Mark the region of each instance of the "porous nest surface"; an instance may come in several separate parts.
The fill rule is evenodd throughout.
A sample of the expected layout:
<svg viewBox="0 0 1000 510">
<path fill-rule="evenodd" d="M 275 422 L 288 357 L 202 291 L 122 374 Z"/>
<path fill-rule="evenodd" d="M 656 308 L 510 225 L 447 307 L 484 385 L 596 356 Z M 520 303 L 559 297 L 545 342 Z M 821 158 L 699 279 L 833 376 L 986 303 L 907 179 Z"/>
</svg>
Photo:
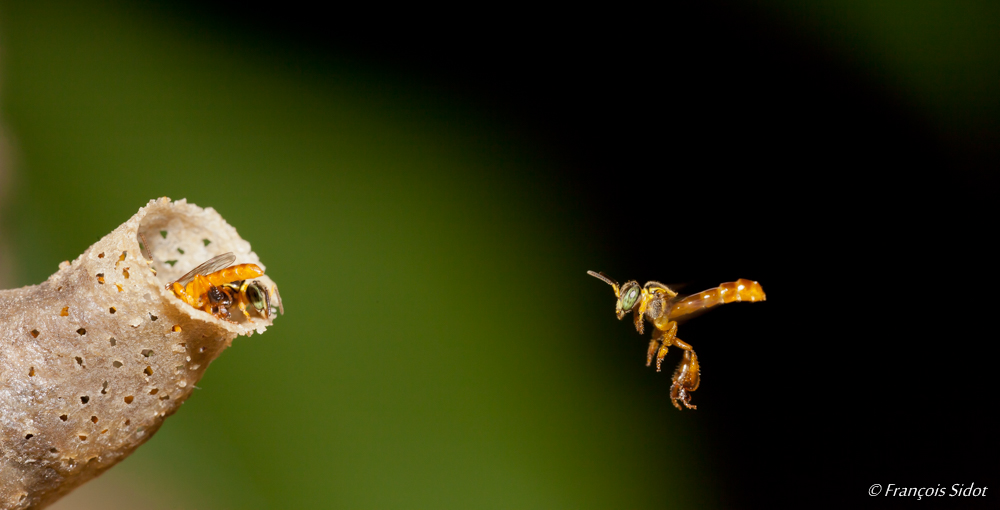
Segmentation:
<svg viewBox="0 0 1000 510">
<path fill-rule="evenodd" d="M 0 492 L 1 508 L 42 508 L 118 462 L 147 440 L 190 394 L 207 367 L 236 336 L 263 332 L 273 321 L 252 313 L 253 325 L 236 309 L 232 315 L 233 323 L 216 318 L 181 301 L 165 286 L 206 260 L 221 253 L 234 252 L 237 263 L 254 263 L 266 269 L 247 243 L 215 210 L 163 198 L 151 201 L 126 222 L 70 262 L 63 262 L 56 273 L 39 285 L 0 291 Z M 153 260 L 147 260 L 140 248 L 140 238 L 146 241 Z M 269 287 L 274 283 L 266 276 L 257 279 Z"/>
</svg>

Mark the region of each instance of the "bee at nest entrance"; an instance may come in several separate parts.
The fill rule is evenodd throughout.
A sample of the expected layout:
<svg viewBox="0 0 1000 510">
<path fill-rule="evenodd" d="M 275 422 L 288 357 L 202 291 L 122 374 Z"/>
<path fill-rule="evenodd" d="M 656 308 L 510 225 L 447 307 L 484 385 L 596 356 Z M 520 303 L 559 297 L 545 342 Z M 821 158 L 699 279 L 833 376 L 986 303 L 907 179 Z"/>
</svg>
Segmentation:
<svg viewBox="0 0 1000 510">
<path fill-rule="evenodd" d="M 208 313 L 219 319 L 237 323 L 231 317 L 230 308 L 235 304 L 250 324 L 254 323 L 248 309 L 253 308 L 257 314 L 266 319 L 278 313 L 284 314 L 279 293 L 275 284 L 268 287 L 259 281 L 253 279 L 264 275 L 263 271 L 257 264 L 240 264 L 232 266 L 236 259 L 232 251 L 214 257 L 201 264 L 175 281 L 166 285 L 167 289 L 173 291 L 175 295 L 190 306 Z"/>
</svg>

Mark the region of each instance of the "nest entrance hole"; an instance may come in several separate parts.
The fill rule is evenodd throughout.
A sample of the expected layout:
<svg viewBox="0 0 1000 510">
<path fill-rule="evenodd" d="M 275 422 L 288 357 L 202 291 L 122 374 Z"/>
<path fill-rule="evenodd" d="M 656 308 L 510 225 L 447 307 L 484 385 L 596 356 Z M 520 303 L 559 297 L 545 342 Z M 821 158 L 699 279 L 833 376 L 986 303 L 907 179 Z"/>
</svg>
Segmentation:
<svg viewBox="0 0 1000 510">
<path fill-rule="evenodd" d="M 172 206 L 166 209 L 155 207 L 146 214 L 139 225 L 136 240 L 136 249 L 143 254 L 143 258 L 151 257 L 151 267 L 156 270 L 155 276 L 164 286 L 175 281 L 193 268 L 219 254 L 227 251 L 240 252 L 239 247 L 233 241 L 228 239 L 228 232 L 218 230 L 222 221 L 217 222 L 193 211 L 186 206 L 175 202 Z"/>
</svg>

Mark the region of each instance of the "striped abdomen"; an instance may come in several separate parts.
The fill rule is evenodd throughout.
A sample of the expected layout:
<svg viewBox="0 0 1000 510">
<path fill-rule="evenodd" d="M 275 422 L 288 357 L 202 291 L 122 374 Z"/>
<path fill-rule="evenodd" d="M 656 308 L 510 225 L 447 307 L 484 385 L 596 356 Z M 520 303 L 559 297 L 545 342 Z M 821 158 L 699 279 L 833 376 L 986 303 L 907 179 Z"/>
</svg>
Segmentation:
<svg viewBox="0 0 1000 510">
<path fill-rule="evenodd" d="M 671 307 L 668 318 L 672 320 L 694 312 L 721 304 L 739 301 L 763 301 L 767 298 L 762 288 L 757 282 L 744 279 L 740 279 L 736 281 L 724 283 L 717 287 L 688 296 L 677 302 Z"/>
<path fill-rule="evenodd" d="M 255 278 L 264 275 L 263 270 L 255 264 L 248 263 L 235 265 L 203 276 L 197 277 L 187 285 L 186 292 L 192 296 L 199 296 L 207 291 L 209 287 L 206 283 L 211 285 L 218 286 L 237 281 Z"/>
</svg>

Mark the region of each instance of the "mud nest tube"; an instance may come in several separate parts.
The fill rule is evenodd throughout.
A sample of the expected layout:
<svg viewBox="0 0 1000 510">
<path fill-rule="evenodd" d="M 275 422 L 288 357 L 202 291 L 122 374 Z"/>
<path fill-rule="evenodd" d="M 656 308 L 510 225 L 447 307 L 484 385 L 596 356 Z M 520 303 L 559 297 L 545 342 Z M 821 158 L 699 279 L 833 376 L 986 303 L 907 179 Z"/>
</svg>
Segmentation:
<svg viewBox="0 0 1000 510">
<path fill-rule="evenodd" d="M 248 244 L 214 209 L 163 198 L 151 201 L 133 217 L 85 251 L 75 261 L 60 263 L 59 270 L 40 285 L 0 291 L 0 478 L 0 508 L 42 508 L 116 464 L 145 442 L 190 394 L 207 367 L 237 336 L 263 332 L 274 320 L 251 312 L 252 324 L 236 309 L 232 315 L 234 323 L 216 318 L 181 301 L 165 286 L 213 256 L 232 251 L 238 263 L 254 263 L 267 270 Z M 266 275 L 257 279 L 270 289 L 274 284 Z M 148 242 L 149 261 L 138 243 Z"/>
</svg>

